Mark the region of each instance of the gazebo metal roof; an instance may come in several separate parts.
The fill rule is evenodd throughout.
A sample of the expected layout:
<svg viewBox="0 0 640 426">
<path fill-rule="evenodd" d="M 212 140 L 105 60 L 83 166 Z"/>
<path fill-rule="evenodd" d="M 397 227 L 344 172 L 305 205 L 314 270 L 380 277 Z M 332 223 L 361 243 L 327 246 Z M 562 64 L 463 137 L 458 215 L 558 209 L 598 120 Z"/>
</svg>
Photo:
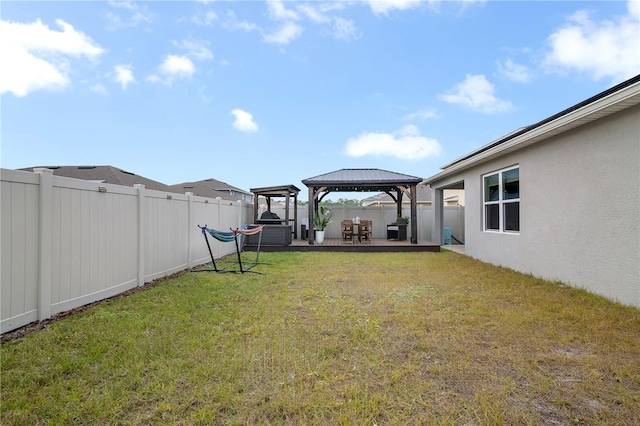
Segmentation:
<svg viewBox="0 0 640 426">
<path fill-rule="evenodd" d="M 400 186 L 405 186 L 416 185 L 422 182 L 423 178 L 403 174 L 379 169 L 369 168 L 371 169 L 343 169 L 309 178 L 302 181 L 306 186 L 321 187 L 326 187 L 327 192 L 385 192 L 394 191 Z"/>
<path fill-rule="evenodd" d="M 294 185 L 283 185 L 277 186 L 254 188 L 251 188 L 249 191 L 257 195 L 267 197 L 286 197 L 287 193 L 290 196 L 297 196 L 298 192 L 301 190 Z"/>
</svg>

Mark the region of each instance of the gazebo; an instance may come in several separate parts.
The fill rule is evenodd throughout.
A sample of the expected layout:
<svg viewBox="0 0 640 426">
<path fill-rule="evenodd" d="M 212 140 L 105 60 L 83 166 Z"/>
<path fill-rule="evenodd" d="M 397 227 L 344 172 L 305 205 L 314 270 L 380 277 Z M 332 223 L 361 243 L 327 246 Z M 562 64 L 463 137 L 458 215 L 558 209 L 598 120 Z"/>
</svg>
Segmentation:
<svg viewBox="0 0 640 426">
<path fill-rule="evenodd" d="M 397 215 L 401 217 L 402 209 L 402 200 L 405 195 L 410 198 L 411 206 L 410 222 L 411 230 L 411 244 L 417 244 L 417 217 L 416 188 L 418 184 L 422 182 L 423 178 L 377 169 L 343 169 L 310 178 L 301 181 L 308 187 L 309 195 L 309 223 L 313 224 L 314 213 L 318 211 L 318 205 L 329 192 L 385 192 L 397 203 Z M 309 231 L 309 245 L 314 245 L 314 236 L 313 229 Z"/>
<path fill-rule="evenodd" d="M 260 195 L 266 199 L 267 207 L 267 211 L 271 212 L 271 198 L 285 198 L 285 213 L 284 224 L 279 221 L 277 222 L 283 226 L 292 227 L 292 232 L 297 239 L 297 224 L 298 220 L 297 213 L 297 196 L 300 190 L 300 189 L 293 185 L 283 185 L 281 186 L 276 186 L 256 188 L 251 188 L 250 190 L 254 195 L 254 223 L 259 223 L 258 213 L 259 199 Z M 291 207 L 291 200 L 293 197 L 293 223 L 291 223 L 290 213 Z"/>
</svg>

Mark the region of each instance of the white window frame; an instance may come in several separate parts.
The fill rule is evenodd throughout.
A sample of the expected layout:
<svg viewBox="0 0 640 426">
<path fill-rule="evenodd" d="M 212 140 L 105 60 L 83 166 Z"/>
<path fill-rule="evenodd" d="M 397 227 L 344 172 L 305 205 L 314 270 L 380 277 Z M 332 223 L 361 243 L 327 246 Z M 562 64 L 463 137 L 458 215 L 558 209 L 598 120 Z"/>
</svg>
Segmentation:
<svg viewBox="0 0 640 426">
<path fill-rule="evenodd" d="M 512 170 L 518 169 L 518 182 L 520 181 L 519 170 L 519 164 L 481 175 L 482 177 L 481 183 L 482 191 L 482 228 L 484 232 L 502 233 L 511 234 L 520 234 L 520 219 L 518 219 L 518 230 L 505 230 L 505 217 L 504 210 L 506 204 L 515 203 L 520 203 L 520 189 L 518 192 L 518 198 L 504 199 L 503 182 L 503 173 Z M 485 184 L 485 179 L 497 174 L 498 178 L 498 199 L 494 200 L 486 201 L 486 196 L 485 192 L 487 188 Z M 487 225 L 487 205 L 498 205 L 498 229 L 488 228 Z"/>
</svg>

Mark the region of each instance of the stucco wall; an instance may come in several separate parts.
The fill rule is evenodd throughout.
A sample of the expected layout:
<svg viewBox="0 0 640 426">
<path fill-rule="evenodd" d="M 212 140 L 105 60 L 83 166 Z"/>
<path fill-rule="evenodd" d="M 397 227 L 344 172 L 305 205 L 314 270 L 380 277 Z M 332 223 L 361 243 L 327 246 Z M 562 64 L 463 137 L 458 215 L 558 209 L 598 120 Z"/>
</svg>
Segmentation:
<svg viewBox="0 0 640 426">
<path fill-rule="evenodd" d="M 463 179 L 466 193 L 465 236 L 466 254 L 485 261 L 585 289 L 623 303 L 640 307 L 640 105 L 629 109 L 463 172 L 442 182 L 436 182 L 436 187 Z M 518 235 L 482 232 L 482 174 L 502 169 L 516 164 L 520 165 L 520 218 L 521 230 Z"/>
</svg>

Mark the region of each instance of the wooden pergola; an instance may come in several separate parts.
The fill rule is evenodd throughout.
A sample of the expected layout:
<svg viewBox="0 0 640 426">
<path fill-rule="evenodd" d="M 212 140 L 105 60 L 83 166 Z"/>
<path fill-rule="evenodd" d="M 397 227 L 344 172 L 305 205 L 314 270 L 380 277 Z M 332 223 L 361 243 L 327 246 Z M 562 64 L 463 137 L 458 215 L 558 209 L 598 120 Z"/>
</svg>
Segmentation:
<svg viewBox="0 0 640 426">
<path fill-rule="evenodd" d="M 291 198 L 293 198 L 293 229 L 294 239 L 297 238 L 297 225 L 298 221 L 297 212 L 297 196 L 300 191 L 300 189 L 293 185 L 284 185 L 280 186 L 253 188 L 249 189 L 254 195 L 254 223 L 258 223 L 258 217 L 259 197 L 261 196 L 266 199 L 267 209 L 271 213 L 271 198 L 285 198 L 285 216 L 284 221 L 285 225 L 289 225 L 290 223 Z"/>
<path fill-rule="evenodd" d="M 319 202 L 330 192 L 383 192 L 389 195 L 396 203 L 398 216 L 402 215 L 402 205 L 403 195 L 409 197 L 411 205 L 410 223 L 411 229 L 411 244 L 417 244 L 417 185 L 422 182 L 423 178 L 377 169 L 343 169 L 306 179 L 302 181 L 308 188 L 309 194 L 309 221 L 310 225 L 309 240 L 309 245 L 314 245 L 313 221 L 314 213 L 318 211 Z"/>
</svg>

